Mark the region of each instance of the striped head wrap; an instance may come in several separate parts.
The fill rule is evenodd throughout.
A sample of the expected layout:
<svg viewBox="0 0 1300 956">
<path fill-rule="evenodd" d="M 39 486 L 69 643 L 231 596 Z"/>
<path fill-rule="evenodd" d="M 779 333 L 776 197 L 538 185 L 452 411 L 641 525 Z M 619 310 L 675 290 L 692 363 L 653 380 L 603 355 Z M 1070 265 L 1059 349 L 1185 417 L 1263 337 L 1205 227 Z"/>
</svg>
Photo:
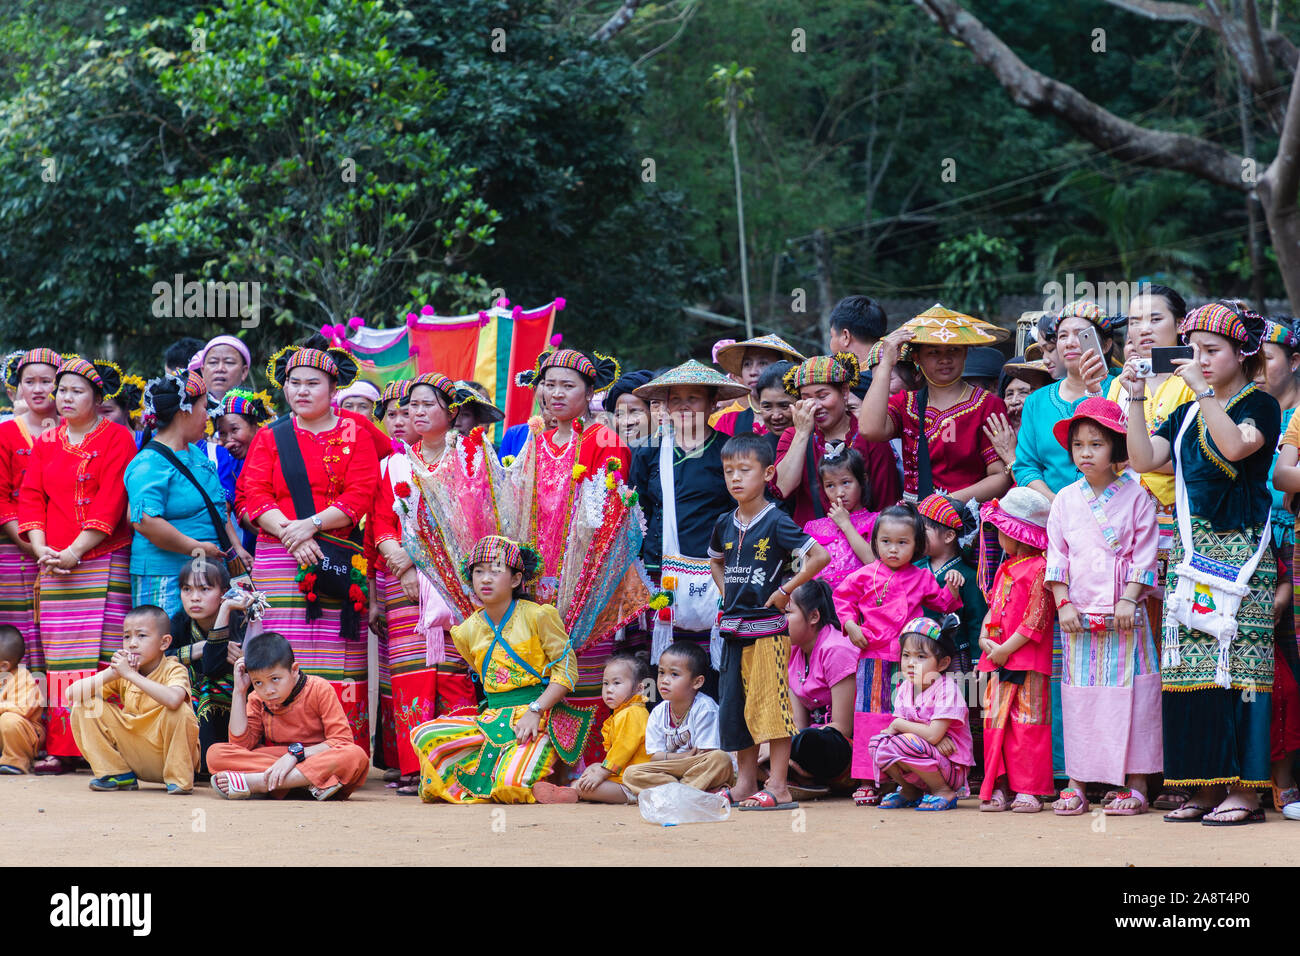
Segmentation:
<svg viewBox="0 0 1300 956">
<path fill-rule="evenodd" d="M 1260 338 L 1264 331 L 1264 319 L 1241 305 L 1234 308 L 1222 302 L 1212 302 L 1190 311 L 1179 325 L 1179 332 L 1184 342 L 1196 331 L 1209 332 L 1223 336 L 1242 345 L 1242 356 L 1250 356 L 1258 352 L 1261 345 Z"/>
<path fill-rule="evenodd" d="M 919 501 L 917 505 L 918 510 L 923 517 L 943 526 L 948 527 L 960 532 L 963 527 L 963 522 L 961 517 L 945 496 L 934 493 Z"/>
<path fill-rule="evenodd" d="M 121 389 L 122 381 L 122 370 L 114 363 L 103 360 L 90 361 L 81 356 L 73 355 L 65 358 L 58 368 L 55 378 L 56 384 L 64 375 L 75 374 L 87 380 L 103 398 L 114 398 Z"/>
<path fill-rule="evenodd" d="M 526 584 L 540 569 L 540 560 L 536 551 L 530 546 L 499 535 L 487 535 L 480 539 L 462 562 L 461 567 L 462 576 L 467 583 L 472 583 L 472 570 L 476 565 L 485 564 L 491 566 L 501 564 L 513 571 L 522 574 Z"/>
<path fill-rule="evenodd" d="M 7 364 L 5 378 L 8 384 L 15 387 L 20 383 L 22 370 L 26 365 L 37 364 L 46 364 L 52 366 L 57 372 L 63 362 L 63 357 L 53 350 L 45 347 L 39 347 L 25 352 L 14 353 Z"/>
<path fill-rule="evenodd" d="M 1272 319 L 1266 321 L 1264 334 L 1261 342 L 1279 345 L 1292 350 L 1300 348 L 1300 337 L 1291 324 L 1284 321 L 1276 321 Z"/>
<path fill-rule="evenodd" d="M 148 382 L 142 393 L 142 423 L 151 428 L 156 426 L 160 409 L 166 422 L 170 422 L 178 412 L 190 413 L 193 409 L 195 400 L 207 394 L 206 384 L 200 373 L 192 368 L 181 373 L 171 374 Z"/>
<path fill-rule="evenodd" d="M 232 414 L 240 414 L 256 424 L 261 424 L 275 416 L 269 395 L 264 392 L 253 392 L 241 389 L 230 389 L 223 398 L 217 416 Z"/>
<path fill-rule="evenodd" d="M 429 386 L 442 395 L 449 412 L 454 416 L 459 408 L 456 385 L 449 377 L 442 373 L 436 372 L 427 372 L 409 381 L 408 387 L 399 402 L 404 405 L 409 404 L 411 394 L 416 386 Z"/>
<path fill-rule="evenodd" d="M 373 416 L 376 421 L 382 421 L 391 403 L 395 401 L 400 405 L 405 404 L 412 382 L 406 378 L 388 383 L 383 390 L 373 412 Z"/>
<path fill-rule="evenodd" d="M 520 373 L 516 377 L 516 384 L 535 389 L 549 368 L 565 368 L 576 372 L 598 393 L 606 392 L 623 373 L 617 359 L 592 351 L 591 357 L 575 349 L 552 349 L 541 352 L 534 368 Z"/>
<path fill-rule="evenodd" d="M 1059 327 L 1060 322 L 1067 318 L 1076 317 L 1083 318 L 1090 322 L 1100 331 L 1108 335 L 1112 334 L 1123 322 L 1120 318 L 1109 316 L 1096 303 L 1089 300 L 1081 299 L 1067 304 L 1057 316 L 1053 325 Z"/>
<path fill-rule="evenodd" d="M 900 634 L 919 634 L 940 643 L 942 637 L 942 630 L 940 624 L 927 617 L 919 616 L 908 621 L 901 630 Z"/>
<path fill-rule="evenodd" d="M 347 350 L 339 348 L 321 349 L 297 346 L 288 346 L 276 353 L 269 361 L 266 370 L 268 379 L 274 387 L 283 389 L 290 372 L 296 368 L 313 368 L 322 371 L 331 378 L 337 387 L 346 388 L 356 380 L 359 370 L 356 361 Z"/>
<path fill-rule="evenodd" d="M 816 356 L 805 361 L 791 369 L 783 379 L 786 391 L 793 396 L 798 397 L 800 387 L 821 384 L 846 385 L 851 388 L 857 385 L 859 377 L 859 367 L 857 357 L 851 353 L 842 352 L 832 356 Z"/>
</svg>

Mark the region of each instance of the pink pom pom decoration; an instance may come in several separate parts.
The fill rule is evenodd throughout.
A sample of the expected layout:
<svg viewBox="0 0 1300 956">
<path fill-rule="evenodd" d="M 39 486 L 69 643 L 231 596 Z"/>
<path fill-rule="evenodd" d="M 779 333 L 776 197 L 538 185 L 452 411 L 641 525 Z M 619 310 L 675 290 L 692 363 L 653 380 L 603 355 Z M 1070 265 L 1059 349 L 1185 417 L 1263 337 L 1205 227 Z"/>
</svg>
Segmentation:
<svg viewBox="0 0 1300 956">
<path fill-rule="evenodd" d="M 562 334 L 557 333 L 552 335 L 549 341 L 551 345 L 558 348 L 562 342 L 563 338 Z"/>
<path fill-rule="evenodd" d="M 406 318 L 406 325 L 411 328 L 414 328 L 418 323 L 418 317 L 413 313 L 407 313 Z"/>
<path fill-rule="evenodd" d="M 348 320 L 348 327 L 353 330 L 355 330 L 363 327 L 365 323 L 363 318 L 359 316 L 354 316 Z"/>
<path fill-rule="evenodd" d="M 429 315 L 431 316 L 435 314 L 435 310 L 433 306 L 426 304 L 421 309 L 421 315 Z"/>
<path fill-rule="evenodd" d="M 510 302 L 507 298 L 501 297 L 503 298 L 498 299 L 494 306 L 501 308 L 506 308 L 510 306 Z"/>
<path fill-rule="evenodd" d="M 519 320 L 522 315 L 523 311 L 521 306 L 516 305 L 513 309 L 511 315 L 512 319 Z"/>
<path fill-rule="evenodd" d="M 487 311 L 481 310 L 478 313 L 478 317 L 482 325 L 486 325 L 489 321 L 489 315 Z"/>
<path fill-rule="evenodd" d="M 332 328 L 333 327 L 327 324 L 320 327 L 319 331 L 322 336 L 326 338 L 331 338 L 333 334 Z"/>
<path fill-rule="evenodd" d="M 565 298 L 561 297 L 557 297 L 554 301 L 554 306 L 557 311 L 563 310 L 566 306 L 566 302 Z"/>
</svg>

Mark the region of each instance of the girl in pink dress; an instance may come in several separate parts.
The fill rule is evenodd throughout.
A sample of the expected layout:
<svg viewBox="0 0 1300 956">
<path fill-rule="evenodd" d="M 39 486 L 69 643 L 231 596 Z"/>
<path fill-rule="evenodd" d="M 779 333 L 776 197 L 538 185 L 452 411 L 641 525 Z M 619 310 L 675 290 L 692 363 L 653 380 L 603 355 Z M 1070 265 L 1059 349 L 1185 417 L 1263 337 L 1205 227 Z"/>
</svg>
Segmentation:
<svg viewBox="0 0 1300 956">
<path fill-rule="evenodd" d="M 924 521 L 914 505 L 904 504 L 885 508 L 876 519 L 871 542 L 877 560 L 849 574 L 834 591 L 834 604 L 845 633 L 860 651 L 854 719 L 852 776 L 861 780 L 875 779 L 875 768 L 868 742 L 893 721 L 891 697 L 900 658 L 899 636 L 907 622 L 919 615 L 923 606 L 945 614 L 960 607 L 959 591 L 965 579 L 957 570 L 948 571 L 941 586 L 931 571 L 912 564 L 925 547 L 926 535 Z M 864 784 L 853 796 L 859 806 L 875 806 L 880 800 L 879 788 Z"/>
<path fill-rule="evenodd" d="M 1060 490 L 1049 515 L 1046 580 L 1055 597 L 1063 645 L 1061 696 L 1065 765 L 1070 780 L 1052 807 L 1057 815 L 1082 815 L 1090 810 L 1085 789 L 1086 782 L 1110 783 L 1122 788 L 1108 794 L 1103 811 L 1109 815 L 1135 815 L 1148 809 L 1146 776 L 1163 770 L 1160 660 L 1146 614 L 1146 594 L 1156 583 L 1159 528 L 1155 505 L 1136 474 L 1123 466 L 1127 459 L 1126 422 L 1119 405 L 1100 397 L 1081 402 L 1073 417 L 1058 422 L 1053 431 L 1084 477 Z"/>
<path fill-rule="evenodd" d="M 880 803 L 882 810 L 913 807 L 921 811 L 944 811 L 954 809 L 974 761 L 972 736 L 968 722 L 968 707 L 959 682 L 946 672 L 956 657 L 955 635 L 961 624 L 956 615 L 947 615 L 942 626 L 929 618 L 918 617 L 905 624 L 900 638 L 903 678 L 893 697 L 894 720 L 869 742 L 877 785 L 885 775 L 899 784 L 899 789 L 887 795 Z"/>
<path fill-rule="evenodd" d="M 826 548 L 831 561 L 818 576 L 834 589 L 852 572 L 875 560 L 870 541 L 877 515 L 863 506 L 867 493 L 864 460 L 856 449 L 848 448 L 836 456 L 824 458 L 819 465 L 819 475 L 825 495 L 831 503 L 827 516 L 806 522 L 804 531 Z"/>
</svg>

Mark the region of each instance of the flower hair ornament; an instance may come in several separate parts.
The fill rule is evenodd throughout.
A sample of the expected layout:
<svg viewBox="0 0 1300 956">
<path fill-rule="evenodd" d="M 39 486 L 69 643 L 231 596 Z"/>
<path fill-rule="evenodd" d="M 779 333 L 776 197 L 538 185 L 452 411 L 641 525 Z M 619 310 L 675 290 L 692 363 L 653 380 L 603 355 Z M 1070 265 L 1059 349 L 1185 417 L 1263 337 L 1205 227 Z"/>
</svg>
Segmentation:
<svg viewBox="0 0 1300 956">
<path fill-rule="evenodd" d="M 575 349 L 549 348 L 540 353 L 533 369 L 519 373 L 515 378 L 518 385 L 535 389 L 540 382 L 546 370 L 550 368 L 566 368 L 577 372 L 597 394 L 605 393 L 622 375 L 621 366 L 616 359 L 593 351 L 590 356 Z"/>
<path fill-rule="evenodd" d="M 146 381 L 142 376 L 131 374 L 123 375 L 121 388 L 114 399 L 123 409 L 132 421 L 136 421 L 140 419 L 142 412 L 143 393 L 146 387 Z"/>
<path fill-rule="evenodd" d="M 187 369 L 184 373 L 174 373 L 150 381 L 145 385 L 142 396 L 142 422 L 146 427 L 154 428 L 162 418 L 164 425 L 171 422 L 178 413 L 188 413 L 193 410 L 194 402 L 206 395 L 206 385 L 201 375 L 196 371 Z"/>
<path fill-rule="evenodd" d="M 115 398 L 121 389 L 123 372 L 115 363 L 102 359 L 91 361 L 79 355 L 64 356 L 64 360 L 58 367 L 55 377 L 56 389 L 59 379 L 68 374 L 74 374 L 86 379 L 99 393 L 105 399 Z"/>
<path fill-rule="evenodd" d="M 243 389 L 229 389 L 222 400 L 216 417 L 231 414 L 240 414 L 255 424 L 260 425 L 275 417 L 274 407 L 270 395 L 264 391 L 255 392 Z"/>
<path fill-rule="evenodd" d="M 314 368 L 322 371 L 331 378 L 337 388 L 347 388 L 357 377 L 360 368 L 350 353 L 344 349 L 331 347 L 325 350 L 299 346 L 287 346 L 274 354 L 268 363 L 266 370 L 268 379 L 275 388 L 284 389 L 289 373 L 295 368 Z"/>
</svg>

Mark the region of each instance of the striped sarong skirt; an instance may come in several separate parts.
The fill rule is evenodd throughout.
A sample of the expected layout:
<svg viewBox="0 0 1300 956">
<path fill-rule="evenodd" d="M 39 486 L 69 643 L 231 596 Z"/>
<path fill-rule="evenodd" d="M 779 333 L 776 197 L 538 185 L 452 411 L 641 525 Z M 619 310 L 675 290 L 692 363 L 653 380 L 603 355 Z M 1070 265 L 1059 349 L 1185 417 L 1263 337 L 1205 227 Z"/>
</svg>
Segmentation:
<svg viewBox="0 0 1300 956">
<path fill-rule="evenodd" d="M 259 632 L 276 632 L 286 638 L 293 649 L 296 661 L 305 673 L 327 679 L 338 695 L 352 730 L 354 742 L 369 752 L 368 675 L 367 642 L 361 636 L 347 641 L 341 634 L 342 601 L 322 597 L 319 601 L 321 615 L 313 621 L 307 621 L 307 602 L 297 584 L 298 563 L 278 540 L 264 534 L 259 536 L 252 574 L 254 587 L 268 597 L 269 607 L 261 620 Z"/>
<path fill-rule="evenodd" d="M 49 681 L 47 752 L 57 756 L 78 756 L 79 752 L 72 734 L 65 692 L 69 685 L 107 665 L 122 643 L 123 620 L 130 609 L 130 549 L 124 547 L 105 555 L 82 562 L 65 575 L 45 572 L 38 579 L 38 623 Z"/>
<path fill-rule="evenodd" d="M 40 644 L 35 617 L 35 589 L 38 573 L 38 566 L 34 558 L 26 554 L 10 541 L 0 542 L 0 624 L 15 626 L 22 635 L 25 646 L 24 663 L 31 672 L 43 671 L 45 667 L 43 650 Z"/>
</svg>

